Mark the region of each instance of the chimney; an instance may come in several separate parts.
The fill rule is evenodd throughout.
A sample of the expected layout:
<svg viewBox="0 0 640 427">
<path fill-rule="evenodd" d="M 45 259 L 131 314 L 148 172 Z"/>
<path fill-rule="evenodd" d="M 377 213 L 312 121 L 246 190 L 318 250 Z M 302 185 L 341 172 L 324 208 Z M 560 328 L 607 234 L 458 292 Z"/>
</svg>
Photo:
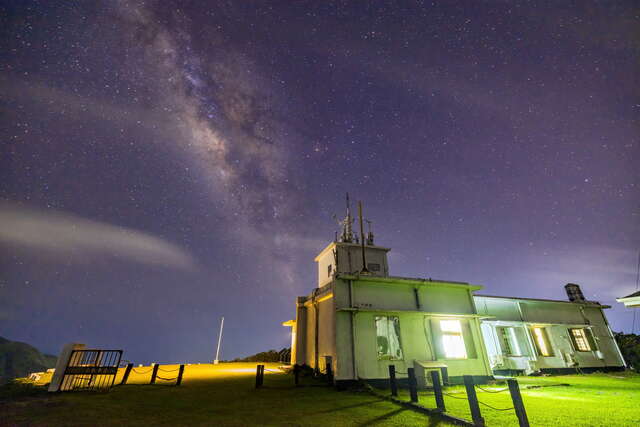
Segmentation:
<svg viewBox="0 0 640 427">
<path fill-rule="evenodd" d="M 570 302 L 585 302 L 585 299 L 579 285 L 571 283 L 569 283 L 565 285 L 565 290 L 567 294 L 568 298 Z"/>
</svg>

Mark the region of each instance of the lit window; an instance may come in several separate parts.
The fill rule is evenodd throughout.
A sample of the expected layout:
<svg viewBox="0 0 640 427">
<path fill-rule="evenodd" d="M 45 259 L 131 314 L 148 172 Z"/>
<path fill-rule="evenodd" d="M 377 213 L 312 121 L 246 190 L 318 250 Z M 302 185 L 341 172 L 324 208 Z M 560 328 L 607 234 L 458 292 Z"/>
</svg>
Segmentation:
<svg viewBox="0 0 640 427">
<path fill-rule="evenodd" d="M 378 359 L 389 360 L 399 360 L 403 359 L 400 337 L 399 317 L 395 316 L 376 316 L 375 320 L 377 340 L 377 353 Z"/>
<path fill-rule="evenodd" d="M 569 329 L 571 338 L 575 348 L 578 351 L 584 351 L 584 352 L 592 350 L 585 329 L 579 328 Z"/>
<path fill-rule="evenodd" d="M 534 339 L 539 355 L 547 357 L 553 355 L 551 350 L 551 346 L 545 328 L 539 327 L 535 327 L 531 330 L 533 331 Z"/>
<path fill-rule="evenodd" d="M 512 327 L 498 327 L 497 330 L 499 336 L 503 354 L 511 356 L 518 356 L 522 355 L 522 351 L 516 334 L 516 328 Z"/>
<path fill-rule="evenodd" d="M 442 334 L 442 342 L 446 359 L 447 358 L 452 358 L 463 359 L 467 358 L 467 354 L 463 337 L 461 322 L 458 320 L 440 320 L 440 327 Z"/>
</svg>

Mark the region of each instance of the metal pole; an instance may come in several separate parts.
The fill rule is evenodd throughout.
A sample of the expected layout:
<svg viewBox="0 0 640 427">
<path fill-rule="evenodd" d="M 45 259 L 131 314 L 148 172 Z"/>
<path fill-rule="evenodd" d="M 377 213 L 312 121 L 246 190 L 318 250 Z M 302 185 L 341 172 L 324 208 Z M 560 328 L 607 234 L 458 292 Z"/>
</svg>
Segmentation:
<svg viewBox="0 0 640 427">
<path fill-rule="evenodd" d="M 261 385 L 261 377 L 260 379 L 261 373 L 261 365 L 258 364 L 256 367 L 256 374 L 255 387 L 256 389 L 260 387 Z"/>
<path fill-rule="evenodd" d="M 216 356 L 214 362 L 214 364 L 218 364 L 219 362 L 219 354 L 221 343 L 222 336 L 223 330 L 224 321 L 224 317 L 222 317 L 221 322 L 217 347 Z"/>
<path fill-rule="evenodd" d="M 437 408 L 443 412 L 446 412 L 445 404 L 443 396 L 442 387 L 440 383 L 440 376 L 438 371 L 434 370 L 430 372 Z"/>
<path fill-rule="evenodd" d="M 181 364 L 179 368 L 179 371 L 176 383 L 176 386 L 180 386 L 183 378 L 183 376 L 185 365 L 183 364 Z"/>
<path fill-rule="evenodd" d="M 410 395 L 411 402 L 416 403 L 418 402 L 417 385 L 416 377 L 414 368 L 408 368 L 407 370 L 409 383 Z"/>
<path fill-rule="evenodd" d="M 514 406 L 515 411 L 518 418 L 519 424 L 520 427 L 529 427 L 528 417 L 527 416 L 520 392 L 519 387 L 517 380 L 513 379 L 508 379 L 507 381 Z"/>
<path fill-rule="evenodd" d="M 481 415 L 478 401 L 475 389 L 473 377 L 470 375 L 464 375 L 463 377 L 469 403 L 470 410 L 472 417 L 473 422 L 475 426 L 484 426 L 484 420 Z"/>
<path fill-rule="evenodd" d="M 299 384 L 299 380 L 300 366 L 297 364 L 295 364 L 293 368 L 295 386 L 298 386 Z"/>
<path fill-rule="evenodd" d="M 120 384 L 122 385 L 126 384 L 127 381 L 131 371 L 133 367 L 133 363 L 129 363 L 126 368 L 124 375 Z"/>
<path fill-rule="evenodd" d="M 155 384 L 156 378 L 158 371 L 160 365 L 159 364 L 155 364 L 153 368 L 153 370 L 151 379 L 150 384 Z"/>
<path fill-rule="evenodd" d="M 363 274 L 369 274 L 366 263 L 365 248 L 364 230 L 363 226 L 362 211 L 362 205 L 361 201 L 358 202 L 359 212 L 360 231 L 361 237 L 361 243 L 362 259 L 363 267 L 360 273 Z"/>
<path fill-rule="evenodd" d="M 397 397 L 398 393 L 397 388 L 396 378 L 395 365 L 390 365 L 388 366 L 389 372 L 389 377 L 391 393 L 392 396 Z"/>
</svg>

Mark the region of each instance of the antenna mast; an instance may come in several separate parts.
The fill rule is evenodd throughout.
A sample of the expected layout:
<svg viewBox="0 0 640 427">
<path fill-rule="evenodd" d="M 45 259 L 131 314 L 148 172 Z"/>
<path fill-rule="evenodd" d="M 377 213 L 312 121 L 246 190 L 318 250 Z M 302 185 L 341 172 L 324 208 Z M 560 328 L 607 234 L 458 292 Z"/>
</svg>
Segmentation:
<svg viewBox="0 0 640 427">
<path fill-rule="evenodd" d="M 217 347 L 216 355 L 215 359 L 213 363 L 216 364 L 220 363 L 219 362 L 219 354 L 222 336 L 224 321 L 224 317 L 222 317 L 221 320 L 219 335 Z"/>
<path fill-rule="evenodd" d="M 360 201 L 358 202 L 359 212 L 359 216 L 360 230 L 361 240 L 360 238 L 361 243 L 362 259 L 363 267 L 360 273 L 366 275 L 370 274 L 367 268 L 365 252 L 365 245 L 364 230 L 362 214 L 362 202 Z"/>
</svg>

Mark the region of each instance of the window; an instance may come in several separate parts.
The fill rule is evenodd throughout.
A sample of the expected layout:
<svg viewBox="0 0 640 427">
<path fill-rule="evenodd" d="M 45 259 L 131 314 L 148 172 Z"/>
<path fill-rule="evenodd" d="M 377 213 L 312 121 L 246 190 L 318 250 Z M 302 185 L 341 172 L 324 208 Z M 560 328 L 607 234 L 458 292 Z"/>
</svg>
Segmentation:
<svg viewBox="0 0 640 427">
<path fill-rule="evenodd" d="M 379 272 L 381 268 L 379 267 L 381 267 L 379 263 L 368 263 L 367 266 L 368 270 L 374 272 Z"/>
<path fill-rule="evenodd" d="M 400 336 L 399 318 L 396 316 L 376 316 L 375 321 L 377 340 L 377 356 L 379 360 L 399 360 L 403 359 Z"/>
<path fill-rule="evenodd" d="M 588 352 L 589 351 L 595 350 L 595 344 L 593 338 L 589 329 L 579 328 L 569 328 L 570 336 L 571 340 L 576 351 Z"/>
<path fill-rule="evenodd" d="M 462 330 L 461 322 L 458 320 L 440 320 L 440 327 L 442 334 L 442 341 L 445 357 L 448 358 L 465 359 L 467 356 Z"/>
<path fill-rule="evenodd" d="M 329 264 L 328 267 L 328 277 L 330 277 L 332 273 L 332 264 Z"/>
<path fill-rule="evenodd" d="M 544 356 L 546 357 L 553 356 L 551 345 L 549 341 L 547 333 L 546 328 L 540 327 L 533 327 L 532 331 L 537 351 L 540 356 Z"/>
<path fill-rule="evenodd" d="M 516 328 L 512 327 L 498 327 L 496 329 L 500 342 L 502 349 L 502 353 L 509 356 L 519 356 L 523 355 L 518 338 L 516 332 Z"/>
</svg>

